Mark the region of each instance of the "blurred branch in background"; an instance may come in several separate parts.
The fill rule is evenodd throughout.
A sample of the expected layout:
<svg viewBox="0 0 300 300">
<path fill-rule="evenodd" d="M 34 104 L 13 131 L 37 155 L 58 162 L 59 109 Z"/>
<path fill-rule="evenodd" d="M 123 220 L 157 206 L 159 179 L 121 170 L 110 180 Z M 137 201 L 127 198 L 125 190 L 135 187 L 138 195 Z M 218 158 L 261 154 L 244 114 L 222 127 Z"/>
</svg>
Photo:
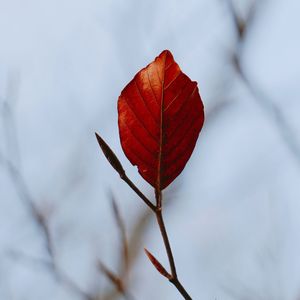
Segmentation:
<svg viewBox="0 0 300 300">
<path fill-rule="evenodd" d="M 246 17 L 244 18 L 240 16 L 237 9 L 232 0 L 225 0 L 227 4 L 237 36 L 237 41 L 230 56 L 231 63 L 236 73 L 245 85 L 253 97 L 256 102 L 274 125 L 280 136 L 290 152 L 296 160 L 300 167 L 300 146 L 293 131 L 282 110 L 274 101 L 272 101 L 253 79 L 248 76 L 247 72 L 243 66 L 242 60 L 243 58 L 243 49 L 247 35 L 247 33 L 253 25 L 260 8 L 264 2 L 264 1 L 251 0 Z"/>
<path fill-rule="evenodd" d="M 284 114 L 283 110 L 276 102 L 272 100 L 254 79 L 249 76 L 246 69 L 243 64 L 243 51 L 246 46 L 246 42 L 247 34 L 255 24 L 256 18 L 261 11 L 264 1 L 251 0 L 245 17 L 241 16 L 233 0 L 225 0 L 232 19 L 232 23 L 238 39 L 229 55 L 230 61 L 236 74 L 248 90 L 257 104 L 272 123 L 289 152 L 295 159 L 300 167 L 300 147 L 296 135 Z M 283 239 L 286 232 L 279 235 L 278 222 L 282 222 L 282 216 L 277 216 L 272 214 L 273 209 L 270 208 L 271 214 L 271 224 L 276 228 L 272 228 L 266 240 L 259 252 L 257 256 L 257 267 L 262 277 L 262 283 L 258 290 L 251 282 L 244 282 L 234 279 L 232 283 L 227 286 L 222 286 L 225 292 L 234 299 L 250 300 L 255 299 L 267 300 L 268 299 L 284 299 L 285 296 L 282 287 L 279 262 L 281 248 L 284 243 Z M 278 234 L 281 240 L 274 245 L 274 239 L 278 238 Z M 272 205 L 272 200 L 269 204 Z"/>
<path fill-rule="evenodd" d="M 115 287 L 116 290 L 127 300 L 133 300 L 134 298 L 128 290 L 128 281 L 130 266 L 131 268 L 129 257 L 129 250 L 128 243 L 126 235 L 125 224 L 114 196 L 112 192 L 110 192 L 110 197 L 112 205 L 113 214 L 119 233 L 119 238 L 121 242 L 121 247 L 119 257 L 119 269 L 117 273 L 116 273 L 111 270 L 100 260 L 98 264 L 100 270 Z M 102 297 L 103 300 L 113 299 L 115 295 L 114 291 L 111 291 Z"/>
<path fill-rule="evenodd" d="M 8 252 L 14 257 L 28 262 L 40 262 L 48 268 L 48 269 L 58 281 L 65 285 L 78 294 L 84 299 L 89 300 L 93 300 L 93 297 L 82 290 L 64 273 L 60 269 L 56 262 L 54 245 L 52 239 L 49 227 L 49 215 L 42 209 L 37 207 L 36 202 L 32 195 L 20 168 L 19 162 L 21 161 L 21 156 L 18 145 L 17 130 L 14 118 L 14 110 L 17 99 L 19 87 L 19 77 L 13 77 L 8 79 L 7 95 L 2 103 L 1 112 L 1 118 L 5 132 L 5 143 L 7 151 L 6 157 L 4 154 L 0 153 L 0 162 L 8 174 L 15 189 L 30 215 L 32 220 L 36 225 L 40 232 L 40 236 L 44 239 L 45 247 L 49 257 L 49 261 L 45 261 L 33 258 L 14 250 Z"/>
</svg>

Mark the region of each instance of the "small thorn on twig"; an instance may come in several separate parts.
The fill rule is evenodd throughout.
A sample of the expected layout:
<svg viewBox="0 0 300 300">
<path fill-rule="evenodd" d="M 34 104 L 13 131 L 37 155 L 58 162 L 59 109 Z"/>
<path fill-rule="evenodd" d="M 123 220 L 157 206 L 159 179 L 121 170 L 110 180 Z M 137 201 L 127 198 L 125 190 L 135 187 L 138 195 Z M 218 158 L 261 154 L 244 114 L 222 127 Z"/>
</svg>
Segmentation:
<svg viewBox="0 0 300 300">
<path fill-rule="evenodd" d="M 145 248 L 144 250 L 147 256 L 155 268 L 156 268 L 158 272 L 169 280 L 173 279 L 172 278 L 172 275 L 166 271 L 166 270 L 158 260 Z"/>
</svg>

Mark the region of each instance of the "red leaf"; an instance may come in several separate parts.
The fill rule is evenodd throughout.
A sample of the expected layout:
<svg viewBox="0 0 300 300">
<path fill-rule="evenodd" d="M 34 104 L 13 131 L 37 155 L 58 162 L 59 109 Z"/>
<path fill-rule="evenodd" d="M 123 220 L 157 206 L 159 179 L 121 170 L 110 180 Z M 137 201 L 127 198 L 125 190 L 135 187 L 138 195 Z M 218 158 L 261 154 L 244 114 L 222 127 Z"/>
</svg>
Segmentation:
<svg viewBox="0 0 300 300">
<path fill-rule="evenodd" d="M 191 155 L 204 121 L 204 110 L 196 82 L 191 81 L 188 76 L 183 73 L 174 59 L 170 51 L 165 50 L 151 63 L 136 74 L 133 79 L 122 91 L 118 101 L 118 120 L 121 143 L 125 154 L 132 164 L 137 166 L 142 177 L 156 189 L 161 190 L 168 186 L 182 171 Z"/>
</svg>

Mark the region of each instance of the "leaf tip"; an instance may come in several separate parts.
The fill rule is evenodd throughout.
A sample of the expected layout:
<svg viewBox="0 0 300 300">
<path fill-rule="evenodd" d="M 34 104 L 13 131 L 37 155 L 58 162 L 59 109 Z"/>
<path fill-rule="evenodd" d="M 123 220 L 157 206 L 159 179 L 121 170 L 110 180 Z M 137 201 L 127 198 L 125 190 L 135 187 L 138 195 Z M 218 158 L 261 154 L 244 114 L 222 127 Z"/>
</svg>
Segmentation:
<svg viewBox="0 0 300 300">
<path fill-rule="evenodd" d="M 164 56 L 166 57 L 169 56 L 173 59 L 173 55 L 171 51 L 168 49 L 164 49 L 166 50 L 163 50 L 159 56 L 161 57 Z"/>
</svg>

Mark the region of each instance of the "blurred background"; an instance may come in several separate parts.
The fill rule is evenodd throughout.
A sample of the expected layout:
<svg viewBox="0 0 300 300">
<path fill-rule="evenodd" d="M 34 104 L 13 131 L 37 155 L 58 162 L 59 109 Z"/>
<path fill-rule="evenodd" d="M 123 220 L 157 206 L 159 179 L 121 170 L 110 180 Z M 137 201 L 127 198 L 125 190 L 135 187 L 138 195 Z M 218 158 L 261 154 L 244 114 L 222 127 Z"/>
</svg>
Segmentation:
<svg viewBox="0 0 300 300">
<path fill-rule="evenodd" d="M 116 104 L 120 92 L 136 72 L 153 60 L 162 50 L 169 49 L 184 72 L 198 82 L 206 113 L 206 121 L 191 159 L 183 172 L 165 192 L 165 220 L 181 281 L 194 299 L 293 300 L 300 299 L 300 85 L 300 17 L 300 3 L 296 0 L 196 0 L 192 1 L 84 0 L 0 0 L 0 300 L 46 300 L 181 299 L 180 294 L 152 267 L 142 249 L 146 246 L 164 265 L 168 266 L 164 248 L 155 220 L 142 202 L 117 175 L 100 152 L 94 134 L 96 130 L 110 144 L 122 162 L 130 178 L 153 200 L 153 191 L 126 159 L 119 142 Z M 124 265 L 124 238 L 120 233 L 125 227 L 129 258 Z M 128 279 L 121 284 L 118 280 L 125 274 Z M 118 204 L 112 209 L 111 198 Z M 125 292 L 119 291 L 122 284 Z"/>
</svg>

